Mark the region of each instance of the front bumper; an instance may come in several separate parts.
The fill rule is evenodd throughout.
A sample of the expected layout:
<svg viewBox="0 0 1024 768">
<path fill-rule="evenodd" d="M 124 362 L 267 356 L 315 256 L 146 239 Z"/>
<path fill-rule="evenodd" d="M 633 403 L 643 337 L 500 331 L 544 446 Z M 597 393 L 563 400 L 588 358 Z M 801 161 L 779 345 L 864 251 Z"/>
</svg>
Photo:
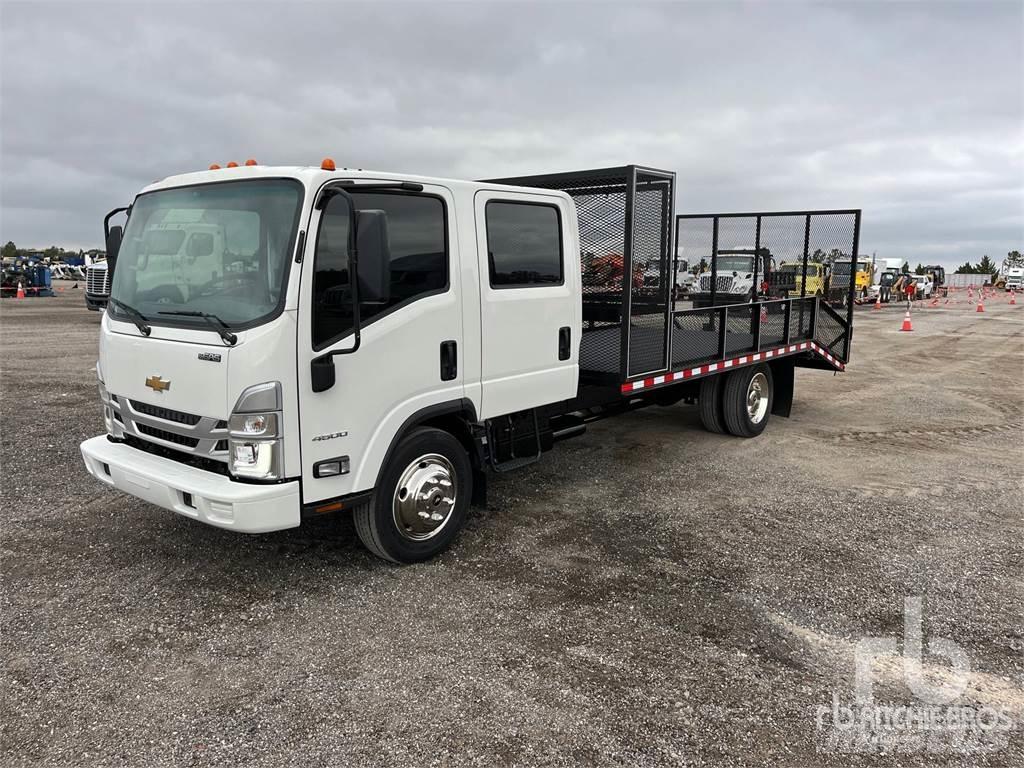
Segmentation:
<svg viewBox="0 0 1024 768">
<path fill-rule="evenodd" d="M 298 481 L 270 484 L 239 483 L 222 476 L 141 451 L 124 444 L 110 441 L 106 436 L 98 436 L 83 442 L 80 447 L 88 471 L 101 482 L 161 507 L 214 526 L 245 533 L 258 533 L 297 527 L 300 523 L 301 500 Z"/>
<path fill-rule="evenodd" d="M 97 295 L 93 295 L 86 293 L 85 298 L 87 308 L 91 310 L 98 310 L 103 309 L 107 306 L 108 300 L 108 296 L 104 295 L 101 296 Z"/>
<path fill-rule="evenodd" d="M 715 302 L 714 306 L 748 303 L 750 300 L 750 293 L 720 293 L 715 293 Z M 699 292 L 691 291 L 689 295 L 690 300 L 697 306 L 707 307 L 712 306 L 711 301 L 713 295 L 709 292 Z"/>
</svg>

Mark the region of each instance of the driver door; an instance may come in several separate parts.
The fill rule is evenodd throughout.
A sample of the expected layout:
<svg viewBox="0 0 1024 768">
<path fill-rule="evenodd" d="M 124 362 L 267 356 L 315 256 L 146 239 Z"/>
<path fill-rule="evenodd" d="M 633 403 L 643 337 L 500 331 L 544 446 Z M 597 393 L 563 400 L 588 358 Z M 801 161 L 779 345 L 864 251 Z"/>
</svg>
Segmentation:
<svg viewBox="0 0 1024 768">
<path fill-rule="evenodd" d="M 348 205 L 339 195 L 328 202 L 323 212 L 313 210 L 303 260 L 297 329 L 298 371 L 303 500 L 306 504 L 372 488 L 393 437 L 411 415 L 429 406 L 463 398 L 463 347 L 459 257 L 452 194 L 446 187 L 425 184 L 422 191 L 349 189 L 358 210 L 384 211 L 390 245 L 389 265 L 366 263 L 375 256 L 361 251 L 359 273 L 386 271 L 384 294 L 361 299 L 358 349 L 351 316 L 351 295 L 348 289 Z M 334 356 L 335 384 L 324 392 L 312 391 L 311 361 L 337 349 L 347 351 Z M 322 477 L 322 462 L 347 458 L 348 472 Z"/>
</svg>

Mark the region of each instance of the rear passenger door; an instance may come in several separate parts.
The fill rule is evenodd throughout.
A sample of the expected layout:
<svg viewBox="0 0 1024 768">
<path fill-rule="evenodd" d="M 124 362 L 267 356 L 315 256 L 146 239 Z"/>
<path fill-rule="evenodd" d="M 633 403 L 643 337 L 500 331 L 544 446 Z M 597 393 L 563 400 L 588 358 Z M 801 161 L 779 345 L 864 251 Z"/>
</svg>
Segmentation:
<svg viewBox="0 0 1024 768">
<path fill-rule="evenodd" d="M 576 222 L 567 202 L 561 196 L 480 190 L 474 199 L 481 288 L 481 418 L 489 418 L 575 397 L 578 383 L 579 303 L 578 270 L 569 268 L 568 259 L 578 259 L 566 232 Z"/>
</svg>

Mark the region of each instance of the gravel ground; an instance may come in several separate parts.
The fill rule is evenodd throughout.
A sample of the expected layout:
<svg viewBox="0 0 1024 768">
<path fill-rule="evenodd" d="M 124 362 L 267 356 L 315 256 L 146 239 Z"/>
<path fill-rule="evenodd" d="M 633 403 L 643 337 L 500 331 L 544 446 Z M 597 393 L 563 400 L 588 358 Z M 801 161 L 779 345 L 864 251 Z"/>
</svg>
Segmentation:
<svg viewBox="0 0 1024 768">
<path fill-rule="evenodd" d="M 249 537 L 209 528 L 104 488 L 87 477 L 77 443 L 103 430 L 93 370 L 99 317 L 85 310 L 79 290 L 51 299 L 2 302 L 2 729 L 0 759 L 4 765 L 562 765 L 1024 765 L 1024 524 L 1024 308 L 991 302 L 982 316 L 963 304 L 915 313 L 915 333 L 899 334 L 901 310 L 858 311 L 853 363 L 844 375 L 799 370 L 794 416 L 773 421 L 761 438 L 746 441 L 704 433 L 692 407 L 654 408 L 594 425 L 584 437 L 560 445 L 538 465 L 492 481 L 490 507 L 476 511 L 453 550 L 430 564 L 401 568 L 380 563 L 357 544 L 350 521 L 338 518 L 293 531 Z M 895 745 L 894 753 L 837 753 L 829 718 L 821 728 L 818 707 L 852 701 L 855 644 L 870 635 L 902 640 L 904 597 L 923 597 L 924 639 L 952 639 L 970 662 L 969 686 L 957 703 L 1001 709 L 1016 727 L 993 732 L 988 753 Z M 918 705 L 896 656 L 875 668 L 875 700 Z M 930 681 L 951 679 L 946 658 L 925 654 L 924 671 Z"/>
</svg>

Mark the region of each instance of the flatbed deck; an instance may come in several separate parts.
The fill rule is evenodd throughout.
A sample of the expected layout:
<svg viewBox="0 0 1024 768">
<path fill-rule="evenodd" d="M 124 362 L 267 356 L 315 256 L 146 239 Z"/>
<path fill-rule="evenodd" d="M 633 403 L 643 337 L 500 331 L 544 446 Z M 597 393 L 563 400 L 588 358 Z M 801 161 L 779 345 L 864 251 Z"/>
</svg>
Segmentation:
<svg viewBox="0 0 1024 768">
<path fill-rule="evenodd" d="M 769 359 L 787 356 L 798 366 L 843 370 L 849 357 L 854 303 L 853 269 L 848 290 L 849 301 L 841 315 L 817 294 L 771 299 L 777 292 L 777 264 L 801 265 L 792 275 L 794 291 L 828 259 L 858 258 L 860 211 L 855 209 L 812 211 L 673 215 L 675 174 L 650 168 L 627 166 L 493 181 L 565 191 L 576 203 L 580 231 L 583 329 L 580 344 L 580 384 L 626 394 Z M 695 307 L 678 296 L 676 271 L 684 267 L 711 274 L 710 306 Z M 752 274 L 740 275 L 731 266 L 718 273 L 718 254 L 754 253 Z M 736 285 L 743 285 L 740 295 L 750 292 L 753 300 L 735 304 Z M 773 264 L 771 274 L 757 274 L 762 257 Z"/>
</svg>

